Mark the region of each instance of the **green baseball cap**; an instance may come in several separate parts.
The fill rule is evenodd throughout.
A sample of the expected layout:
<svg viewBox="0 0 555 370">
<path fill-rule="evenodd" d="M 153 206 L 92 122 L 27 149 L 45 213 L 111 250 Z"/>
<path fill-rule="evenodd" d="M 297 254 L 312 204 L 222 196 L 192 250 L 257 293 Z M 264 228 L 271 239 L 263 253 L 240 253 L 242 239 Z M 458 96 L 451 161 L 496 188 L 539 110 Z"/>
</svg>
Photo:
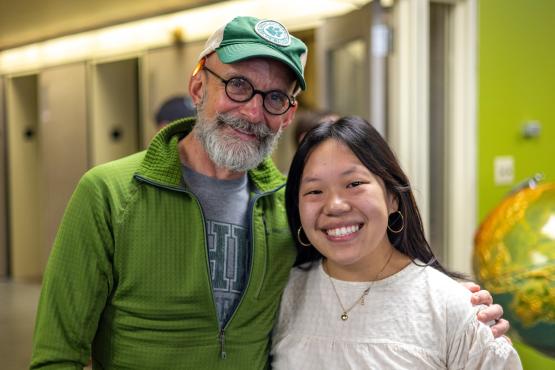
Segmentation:
<svg viewBox="0 0 555 370">
<path fill-rule="evenodd" d="M 256 57 L 271 58 L 280 61 L 292 69 L 302 90 L 307 89 L 304 77 L 304 70 L 307 54 L 307 47 L 301 40 L 289 34 L 286 28 L 278 22 L 273 20 L 261 20 L 254 17 L 240 16 L 234 18 L 212 34 L 205 44 L 205 48 L 199 56 L 199 60 L 215 51 L 222 62 L 228 64 Z"/>
</svg>

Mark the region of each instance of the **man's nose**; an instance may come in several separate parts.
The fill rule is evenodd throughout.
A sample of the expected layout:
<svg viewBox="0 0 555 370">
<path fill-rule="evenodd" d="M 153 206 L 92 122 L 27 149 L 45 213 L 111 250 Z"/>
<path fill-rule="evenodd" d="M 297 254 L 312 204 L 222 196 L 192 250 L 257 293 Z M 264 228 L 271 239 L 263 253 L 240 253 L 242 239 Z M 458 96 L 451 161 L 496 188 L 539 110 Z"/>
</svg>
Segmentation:
<svg viewBox="0 0 555 370">
<path fill-rule="evenodd" d="M 264 121 L 264 115 L 263 98 L 260 93 L 255 93 L 255 95 L 249 100 L 243 103 L 239 111 L 248 119 L 252 122 L 260 122 Z"/>
</svg>

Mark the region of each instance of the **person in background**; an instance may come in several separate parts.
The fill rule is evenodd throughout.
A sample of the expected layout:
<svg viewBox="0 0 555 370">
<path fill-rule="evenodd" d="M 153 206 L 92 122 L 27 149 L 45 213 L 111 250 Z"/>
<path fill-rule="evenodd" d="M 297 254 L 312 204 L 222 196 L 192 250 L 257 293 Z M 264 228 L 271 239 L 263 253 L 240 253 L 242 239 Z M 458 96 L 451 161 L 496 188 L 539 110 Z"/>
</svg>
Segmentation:
<svg viewBox="0 0 555 370">
<path fill-rule="evenodd" d="M 189 96 L 176 96 L 170 98 L 163 102 L 159 109 L 157 111 L 154 118 L 159 131 L 161 129 L 171 122 L 181 118 L 192 117 L 196 116 L 196 110 L 194 104 Z"/>
<path fill-rule="evenodd" d="M 281 302 L 279 315 L 272 342 L 273 369 L 354 369 L 505 369 L 522 369 L 518 355 L 510 343 L 503 337 L 495 339 L 489 327 L 479 322 L 476 314 L 482 308 L 471 306 L 470 292 L 453 279 L 462 276 L 446 270 L 435 257 L 425 237 L 421 219 L 409 181 L 387 143 L 369 123 L 358 117 L 344 117 L 333 123 L 323 123 L 307 133 L 293 159 L 286 187 L 286 208 L 291 232 L 295 235 L 298 257 Z"/>
<path fill-rule="evenodd" d="M 314 127 L 324 122 L 334 121 L 340 117 L 337 114 L 327 110 L 317 110 L 310 109 L 301 111 L 296 114 L 295 119 L 293 126 L 294 132 L 294 136 L 293 136 L 295 147 L 297 147 L 304 137 L 307 132 Z"/>
<path fill-rule="evenodd" d="M 304 73 L 307 51 L 305 44 L 291 34 L 278 21 L 240 16 L 226 23 L 209 38 L 189 81 L 188 92 L 197 110 L 196 117 L 177 121 L 158 133 L 145 151 L 93 168 L 81 179 L 65 211 L 44 276 L 36 323 L 31 368 L 82 368 L 92 354 L 93 368 L 112 369 L 266 369 L 269 365 L 270 334 L 275 323 L 280 300 L 296 255 L 285 212 L 284 188 L 285 178 L 274 165 L 269 156 L 282 131 L 291 124 L 297 107 L 297 94 L 306 88 Z M 499 305 L 491 305 L 486 320 L 498 319 L 503 313 Z M 486 291 L 475 294 L 475 299 L 491 304 L 491 297 Z M 497 328 L 503 332 L 508 326 L 502 322 Z"/>
</svg>

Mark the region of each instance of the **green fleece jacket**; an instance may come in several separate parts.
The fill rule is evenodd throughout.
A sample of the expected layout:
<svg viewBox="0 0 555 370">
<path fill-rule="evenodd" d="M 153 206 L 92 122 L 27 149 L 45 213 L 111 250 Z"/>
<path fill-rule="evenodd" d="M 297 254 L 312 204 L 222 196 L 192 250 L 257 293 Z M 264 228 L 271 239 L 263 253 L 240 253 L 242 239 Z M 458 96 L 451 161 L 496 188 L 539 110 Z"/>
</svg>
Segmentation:
<svg viewBox="0 0 555 370">
<path fill-rule="evenodd" d="M 190 120 L 182 120 L 159 132 L 146 151 L 92 169 L 83 176 L 66 209 L 45 273 L 36 322 L 31 369 L 82 369 L 92 354 L 94 369 L 265 369 L 268 365 L 269 339 L 279 305 L 279 301 L 295 257 L 295 253 L 284 210 L 284 178 L 269 159 L 247 175 L 258 191 L 251 194 L 249 209 L 251 261 L 248 282 L 238 307 L 224 328 L 220 328 L 213 299 L 208 261 L 203 211 L 196 197 L 189 192 L 183 181 L 177 146 L 179 140 L 189 133 L 194 123 Z"/>
</svg>

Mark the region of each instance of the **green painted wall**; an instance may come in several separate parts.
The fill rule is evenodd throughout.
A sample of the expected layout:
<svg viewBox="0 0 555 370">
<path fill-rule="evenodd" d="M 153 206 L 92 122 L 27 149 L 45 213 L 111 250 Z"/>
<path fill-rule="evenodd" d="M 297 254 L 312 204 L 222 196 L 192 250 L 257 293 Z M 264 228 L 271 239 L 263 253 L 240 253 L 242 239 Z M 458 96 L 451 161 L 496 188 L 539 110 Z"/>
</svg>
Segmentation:
<svg viewBox="0 0 555 370">
<path fill-rule="evenodd" d="M 550 370 L 555 369 L 555 359 L 550 358 L 546 356 L 526 345 L 518 341 L 514 341 L 513 344 L 517 351 L 522 362 L 523 366 L 523 370 Z"/>
<path fill-rule="evenodd" d="M 547 181 L 555 181 L 555 0 L 479 0 L 478 15 L 479 19 L 478 94 L 478 217 L 480 221 L 496 206 L 512 186 L 538 172 L 543 172 Z M 513 185 L 499 186 L 494 184 L 493 163 L 495 156 L 513 155 L 515 166 L 515 181 Z M 538 120 L 541 125 L 541 135 L 535 139 L 524 139 L 521 134 L 522 125 L 525 120 Z"/>
<path fill-rule="evenodd" d="M 478 0 L 479 7 L 478 114 L 478 218 L 480 222 L 493 209 L 514 185 L 538 172 L 545 174 L 545 181 L 555 181 L 555 0 Z M 515 346 L 522 360 L 524 369 L 555 369 L 555 360 L 547 357 L 521 343 L 515 342 Z M 493 164 L 495 156 L 513 156 L 515 165 L 515 181 L 512 185 L 498 186 L 494 183 Z M 521 134 L 523 121 L 536 120 L 541 123 L 541 135 L 534 139 L 524 139 Z"/>
</svg>

